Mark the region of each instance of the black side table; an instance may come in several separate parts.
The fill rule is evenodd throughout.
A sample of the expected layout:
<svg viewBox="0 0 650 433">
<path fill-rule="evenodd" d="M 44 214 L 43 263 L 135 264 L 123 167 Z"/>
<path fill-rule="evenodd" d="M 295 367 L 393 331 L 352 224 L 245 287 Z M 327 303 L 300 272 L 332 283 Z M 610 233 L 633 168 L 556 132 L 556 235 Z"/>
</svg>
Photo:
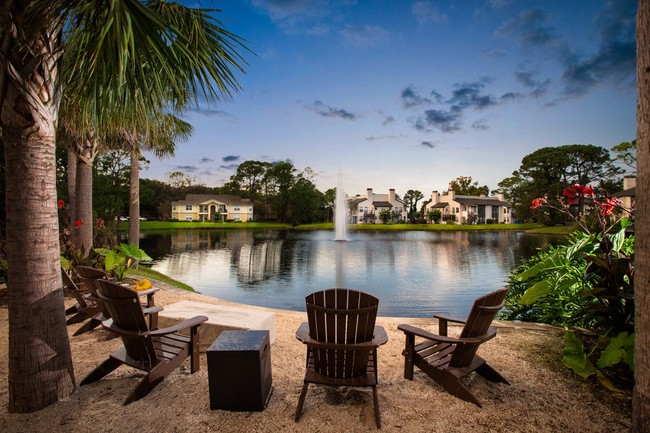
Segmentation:
<svg viewBox="0 0 650 433">
<path fill-rule="evenodd" d="M 207 351 L 208 374 L 211 409 L 222 409 L 234 411 L 263 411 L 270 396 L 272 379 L 269 330 L 255 330 L 251 331 L 239 330 L 223 331 Z"/>
</svg>

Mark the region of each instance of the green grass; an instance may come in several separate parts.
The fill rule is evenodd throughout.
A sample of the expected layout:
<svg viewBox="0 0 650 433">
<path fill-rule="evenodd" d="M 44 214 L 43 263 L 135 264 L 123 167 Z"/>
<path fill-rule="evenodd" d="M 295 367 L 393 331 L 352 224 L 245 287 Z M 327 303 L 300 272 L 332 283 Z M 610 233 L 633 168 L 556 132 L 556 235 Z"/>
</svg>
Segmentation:
<svg viewBox="0 0 650 433">
<path fill-rule="evenodd" d="M 540 224 L 486 224 L 468 225 L 446 224 L 363 224 L 361 225 L 350 225 L 350 230 L 372 230 L 391 231 L 395 230 L 408 231 L 489 231 L 512 230 L 528 230 L 540 227 Z"/>
<path fill-rule="evenodd" d="M 534 229 L 528 230 L 527 233 L 538 234 L 565 235 L 569 235 L 574 231 L 578 229 L 578 227 L 574 225 L 570 225 L 568 226 L 554 226 L 542 227 Z"/>
<path fill-rule="evenodd" d="M 140 231 L 179 229 L 257 229 L 261 228 L 268 229 L 284 229 L 291 228 L 291 224 L 279 223 L 255 222 L 228 222 L 224 223 L 208 222 L 188 222 L 180 221 L 176 222 L 164 221 L 142 221 L 140 224 Z M 128 230 L 128 222 L 121 222 L 117 228 L 121 230 Z"/>
<path fill-rule="evenodd" d="M 129 269 L 128 274 L 130 276 L 135 276 L 160 281 L 175 287 L 192 292 L 196 291 L 190 286 L 174 279 L 166 275 L 140 264 L 137 269 Z"/>
</svg>

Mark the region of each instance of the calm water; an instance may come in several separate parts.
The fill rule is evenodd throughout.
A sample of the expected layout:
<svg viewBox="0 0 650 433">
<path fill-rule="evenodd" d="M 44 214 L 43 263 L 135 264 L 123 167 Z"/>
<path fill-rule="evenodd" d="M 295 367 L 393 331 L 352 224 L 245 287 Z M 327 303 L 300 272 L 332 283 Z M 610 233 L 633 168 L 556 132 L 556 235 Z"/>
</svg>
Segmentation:
<svg viewBox="0 0 650 433">
<path fill-rule="evenodd" d="M 347 287 L 368 292 L 380 298 L 379 315 L 408 317 L 429 317 L 436 312 L 465 316 L 476 297 L 503 286 L 511 270 L 552 239 L 538 235 L 529 235 L 519 232 L 350 232 L 348 242 L 334 241 L 334 231 L 234 230 L 219 231 L 185 230 L 147 234 L 141 240 L 141 247 L 155 259 L 154 269 L 186 282 L 201 293 L 231 301 L 274 308 L 304 311 L 304 297 L 311 292 L 331 287 Z"/>
</svg>

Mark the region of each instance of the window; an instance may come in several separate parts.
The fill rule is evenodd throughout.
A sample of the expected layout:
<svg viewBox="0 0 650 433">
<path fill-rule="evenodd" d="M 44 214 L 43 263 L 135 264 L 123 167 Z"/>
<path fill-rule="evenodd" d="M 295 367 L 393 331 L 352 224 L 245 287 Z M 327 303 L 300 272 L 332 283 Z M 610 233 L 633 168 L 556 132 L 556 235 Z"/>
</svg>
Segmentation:
<svg viewBox="0 0 650 433">
<path fill-rule="evenodd" d="M 177 210 L 175 204 L 173 207 L 172 205 L 172 210 L 175 211 Z"/>
<path fill-rule="evenodd" d="M 240 207 L 234 207 L 233 210 L 234 212 L 238 212 L 240 211 Z"/>
<path fill-rule="evenodd" d="M 506 214 L 507 214 L 507 208 L 504 207 L 503 209 L 503 213 Z"/>
<path fill-rule="evenodd" d="M 233 220 L 235 221 L 239 221 L 241 220 L 240 215 L 234 215 Z"/>
<path fill-rule="evenodd" d="M 192 205 L 186 205 L 186 211 L 192 211 Z"/>
<path fill-rule="evenodd" d="M 188 221 L 192 221 L 192 215 L 185 215 L 185 220 Z"/>
<path fill-rule="evenodd" d="M 251 208 L 250 206 L 248 209 L 249 212 L 252 212 L 253 210 L 252 206 Z"/>
</svg>

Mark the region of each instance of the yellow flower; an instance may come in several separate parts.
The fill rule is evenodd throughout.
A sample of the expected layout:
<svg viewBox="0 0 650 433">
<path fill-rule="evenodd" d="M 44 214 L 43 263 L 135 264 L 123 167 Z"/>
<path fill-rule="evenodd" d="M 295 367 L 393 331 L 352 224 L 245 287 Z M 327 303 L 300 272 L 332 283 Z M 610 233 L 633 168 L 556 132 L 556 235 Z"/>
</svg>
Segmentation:
<svg viewBox="0 0 650 433">
<path fill-rule="evenodd" d="M 135 290 L 146 290 L 152 287 L 152 285 L 149 280 L 145 279 L 141 279 L 143 280 L 136 281 L 136 283 L 134 287 L 132 288 Z"/>
</svg>

